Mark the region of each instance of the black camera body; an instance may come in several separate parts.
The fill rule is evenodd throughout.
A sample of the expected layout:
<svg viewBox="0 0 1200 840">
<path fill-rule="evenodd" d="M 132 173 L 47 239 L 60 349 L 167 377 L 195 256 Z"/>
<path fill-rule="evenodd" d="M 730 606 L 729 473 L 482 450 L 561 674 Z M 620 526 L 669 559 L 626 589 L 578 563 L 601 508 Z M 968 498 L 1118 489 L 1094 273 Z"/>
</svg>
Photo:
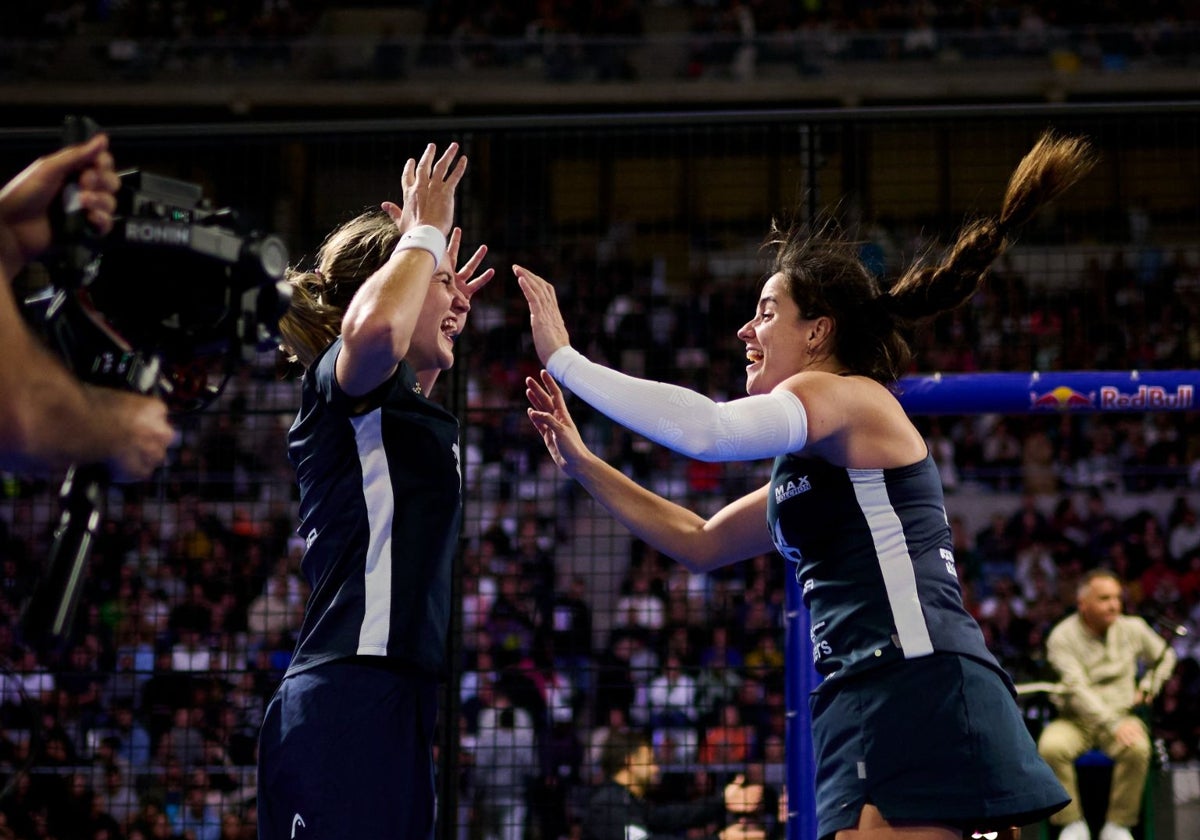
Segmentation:
<svg viewBox="0 0 1200 840">
<path fill-rule="evenodd" d="M 285 281 L 288 253 L 280 237 L 246 229 L 231 209 L 214 209 L 204 197 L 200 185 L 134 169 L 122 172 L 113 228 L 103 239 L 68 233 L 50 264 L 51 286 L 26 301 L 27 310 L 35 313 L 49 342 L 79 376 L 90 383 L 161 395 L 177 411 L 201 409 L 219 394 L 227 375 L 257 352 L 278 344 L 278 322 L 290 302 L 290 287 Z"/>
</svg>

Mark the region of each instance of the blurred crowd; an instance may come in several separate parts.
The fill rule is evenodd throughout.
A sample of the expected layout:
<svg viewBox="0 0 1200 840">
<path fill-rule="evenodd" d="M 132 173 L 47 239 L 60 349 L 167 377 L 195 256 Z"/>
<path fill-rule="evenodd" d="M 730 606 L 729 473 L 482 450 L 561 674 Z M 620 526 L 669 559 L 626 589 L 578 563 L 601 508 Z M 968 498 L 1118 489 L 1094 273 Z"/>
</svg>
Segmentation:
<svg viewBox="0 0 1200 840">
<path fill-rule="evenodd" d="M 74 39 L 95 37 L 108 65 L 138 79 L 200 66 L 214 72 L 224 64 L 244 72 L 278 69 L 310 73 L 311 46 L 323 39 L 356 38 L 372 59 L 355 63 L 355 72 L 389 78 L 448 63 L 457 71 L 504 67 L 536 67 L 549 81 L 628 80 L 638 78 L 637 47 L 654 41 L 660 65 L 670 55 L 672 74 L 693 78 L 709 76 L 751 78 L 764 66 L 786 67 L 803 75 L 817 75 L 839 62 L 1035 58 L 1053 61 L 1059 69 L 1074 70 L 1084 66 L 1119 72 L 1144 62 L 1157 66 L 1186 66 L 1195 54 L 1200 22 L 1194 4 L 1173 0 L 1138 3 L 1063 2 L 1048 6 L 1013 0 L 689 0 L 586 2 L 579 0 L 461 0 L 449 3 L 334 2 L 330 0 L 261 0 L 255 3 L 201 2 L 194 0 L 60 0 L 8 10 L 8 53 L 0 68 L 36 76 L 54 64 L 54 51 Z M 342 11 L 382 9 L 412 11 L 414 31 L 401 31 L 389 15 L 366 16 L 343 31 L 332 22 Z M 42 42 L 42 49 L 18 49 L 17 38 Z M 335 61 L 319 72 L 336 74 L 348 70 Z"/>
<path fill-rule="evenodd" d="M 300 574 L 293 477 L 282 447 L 296 388 L 270 353 L 231 382 L 215 407 L 185 420 L 180 443 L 162 477 L 147 485 L 111 491 L 72 636 L 63 647 L 40 647 L 24 635 L 18 615 L 49 550 L 56 511 L 52 486 L 8 476 L 0 518 L 0 745 L 2 838 L 252 838 L 256 735 L 263 708 L 288 662 L 308 589 Z M 738 771 L 780 793 L 785 773 L 783 562 L 770 556 L 698 576 L 629 538 L 597 544 L 596 517 L 572 484 L 557 474 L 523 414 L 523 377 L 537 365 L 520 307 L 499 299 L 478 303 L 468 340 L 482 343 L 481 363 L 458 373 L 467 408 L 465 462 L 469 517 L 463 543 L 458 668 L 443 717 L 459 782 L 457 823 L 463 837 L 491 837 L 498 812 L 540 839 L 578 836 L 582 802 L 598 777 L 598 747 L 612 727 L 634 727 L 649 734 L 665 774 L 658 796 L 686 797 L 712 791 Z M 1046 414 L 920 418 L 921 428 L 943 472 L 964 599 L 1017 683 L 1048 679 L 1041 643 L 1050 627 L 1073 607 L 1075 582 L 1090 567 L 1112 566 L 1126 583 L 1129 610 L 1146 616 L 1177 647 L 1182 663 L 1153 710 L 1154 734 L 1167 761 L 1200 759 L 1200 429 L 1194 410 L 1140 414 Z M 918 371 L 1198 367 L 1200 274 L 1191 254 L 1132 241 L 1084 260 L 1088 295 L 1028 281 L 1012 263 L 1001 264 L 976 302 L 915 339 Z M 752 277 L 736 283 L 699 271 L 686 294 L 666 288 L 610 240 L 591 251 L 521 256 L 554 276 L 578 347 L 639 374 L 691 384 L 722 400 L 743 389 L 735 331 L 746 317 Z M 755 466 L 686 462 L 578 407 L 577 420 L 594 447 L 630 475 L 702 511 L 762 483 Z M 864 251 L 886 273 L 899 253 L 927 246 L 894 233 L 864 238 Z M 1032 700 L 1027 708 L 1031 730 L 1051 712 Z"/>
<path fill-rule="evenodd" d="M 71 638 L 62 646 L 38 645 L 19 623 L 21 606 L 40 578 L 58 514 L 54 485 L 0 475 L 0 838 L 245 840 L 255 836 L 254 772 L 257 730 L 265 705 L 288 663 L 308 591 L 299 569 L 294 477 L 283 448 L 299 390 L 270 352 L 234 379 L 212 409 L 185 419 L 169 465 L 153 483 L 110 491 Z M 459 812 L 448 814 L 465 838 L 496 837 L 495 813 L 541 840 L 578 836 L 582 801 L 599 778 L 598 747 L 615 726 L 647 732 L 666 775 L 656 795 L 677 799 L 710 792 L 737 771 L 779 793 L 784 781 L 784 561 L 769 555 L 707 575 L 693 575 L 640 543 L 600 532 L 589 502 L 553 468 L 524 414 L 524 377 L 537 369 L 521 301 L 498 295 L 475 303 L 465 341 L 481 345 L 454 377 L 466 407 L 464 469 L 467 496 L 455 676 L 445 701 L 443 770 L 457 774 Z M 1049 679 L 1041 646 L 1048 629 L 1073 607 L 1079 575 L 1102 564 L 1120 572 L 1129 610 L 1143 615 L 1175 645 L 1181 662 L 1151 714 L 1164 761 L 1200 761 L 1200 424 L 1194 411 L 947 416 L 917 419 L 942 472 L 964 598 L 1000 660 L 1019 684 Z M 1200 258 L 1194 248 L 1160 245 L 1143 208 L 1131 207 L 1117 244 L 1066 246 L 1056 260 L 1083 266 L 1072 276 L 1036 276 L 1019 260 L 1004 260 L 971 303 L 914 337 L 915 372 L 1200 369 Z M 517 260 L 554 278 L 575 345 L 590 356 L 640 375 L 693 386 L 720 400 L 745 392 L 737 328 L 751 316 L 754 272 L 723 272 L 699 257 L 681 285 L 667 286 L 656 267 L 631 258 L 628 228 L 617 224 L 597 242 L 548 252 L 490 255 L 498 269 Z M 326 4 L 68 3 L 45 4 L 11 33 L 65 34 L 89 19 L 109 18 L 128 37 L 288 37 L 310 33 Z M 922 15 L 938 30 L 990 26 L 1035 30 L 1036 11 L 1016 3 L 815 3 L 677 4 L 703 27 L 751 26 L 763 34 L 802 26 L 902 32 Z M 577 405 L 576 417 L 591 447 L 632 477 L 703 512 L 761 484 L 767 474 L 755 464 L 713 465 L 679 459 Z M 464 39 L 468 27 L 520 34 L 555 15 L 566 32 L 629 26 L 657 4 L 593 4 L 627 19 L 600 21 L 587 3 L 429 4 L 431 33 Z M 1054 25 L 1100 18 L 1131 33 L 1187 20 L 1183 3 L 1057 4 Z M 918 231 L 883 227 L 863 231 L 863 258 L 883 274 L 934 244 Z M 1026 707 L 1031 730 L 1051 711 L 1032 699 Z M 732 59 L 701 51 L 694 71 Z M 472 49 L 469 62 L 506 60 Z"/>
</svg>

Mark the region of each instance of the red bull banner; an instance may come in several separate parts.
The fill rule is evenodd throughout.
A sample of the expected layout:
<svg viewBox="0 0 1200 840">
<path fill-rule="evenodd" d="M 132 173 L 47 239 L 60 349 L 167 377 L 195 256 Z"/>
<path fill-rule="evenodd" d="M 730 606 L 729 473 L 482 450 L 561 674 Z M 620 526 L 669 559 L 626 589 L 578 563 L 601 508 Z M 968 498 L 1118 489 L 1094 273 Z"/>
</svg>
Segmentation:
<svg viewBox="0 0 1200 840">
<path fill-rule="evenodd" d="M 1188 411 L 1197 410 L 1196 397 L 1200 382 L 1200 370 L 1177 370 L 1173 371 L 1081 371 L 1065 372 L 937 374 L 905 377 L 898 384 L 898 395 L 907 412 L 913 415 L 999 413 L 1008 414 L 1070 412 L 1111 412 Z"/>
</svg>

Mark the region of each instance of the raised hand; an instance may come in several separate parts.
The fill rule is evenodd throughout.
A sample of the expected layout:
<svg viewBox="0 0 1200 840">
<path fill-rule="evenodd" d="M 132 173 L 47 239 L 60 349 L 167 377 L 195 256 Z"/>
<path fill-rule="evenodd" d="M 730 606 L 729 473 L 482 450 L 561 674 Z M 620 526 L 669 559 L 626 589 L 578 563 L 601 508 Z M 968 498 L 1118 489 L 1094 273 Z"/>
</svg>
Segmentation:
<svg viewBox="0 0 1200 840">
<path fill-rule="evenodd" d="M 540 435 L 555 464 L 569 476 L 574 477 L 575 470 L 586 457 L 590 455 L 566 406 L 563 392 L 550 374 L 544 370 L 540 373 L 540 381 L 531 376 L 526 378 L 526 394 L 531 406 L 527 411 L 529 418 Z"/>
<path fill-rule="evenodd" d="M 523 267 L 514 264 L 513 270 L 529 305 L 532 331 L 535 344 L 535 348 L 541 362 L 544 366 L 552 354 L 558 349 L 569 344 L 569 336 L 562 318 L 553 286 L 542 278 Z"/>
<path fill-rule="evenodd" d="M 456 189 L 466 172 L 467 160 L 466 156 L 456 158 L 459 148 L 457 143 L 450 143 L 435 162 L 436 146 L 431 143 L 426 148 L 419 161 L 410 158 L 406 163 L 401 179 L 404 206 L 398 206 L 392 202 L 383 202 L 382 207 L 396 222 L 402 233 L 420 225 L 432 225 L 448 236 L 453 225 Z"/>
</svg>

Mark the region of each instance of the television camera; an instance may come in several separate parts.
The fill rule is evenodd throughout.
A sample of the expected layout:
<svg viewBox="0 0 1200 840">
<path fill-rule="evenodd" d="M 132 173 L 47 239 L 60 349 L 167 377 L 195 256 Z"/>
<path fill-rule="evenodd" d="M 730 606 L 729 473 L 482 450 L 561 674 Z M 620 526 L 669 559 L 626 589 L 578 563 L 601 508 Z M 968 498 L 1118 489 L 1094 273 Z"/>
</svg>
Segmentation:
<svg viewBox="0 0 1200 840">
<path fill-rule="evenodd" d="M 70 186 L 64 191 L 63 211 L 57 224 L 54 253 L 44 263 L 49 281 L 22 300 L 23 315 L 83 382 L 162 397 L 175 413 L 202 411 L 218 396 L 231 375 L 260 351 L 278 345 L 278 322 L 290 303 L 290 287 L 285 281 L 288 253 L 280 237 L 247 228 L 233 210 L 213 208 L 199 185 L 134 169 L 122 172 L 113 229 L 101 238 L 87 223 L 82 210 L 71 210 Z M 44 644 L 64 641 L 69 634 L 109 477 L 101 464 L 72 465 L 60 490 L 62 509 L 46 571 L 25 608 L 21 621 L 30 641 Z M 66 121 L 64 144 L 84 141 L 99 130 L 89 119 L 72 117 Z"/>
</svg>

